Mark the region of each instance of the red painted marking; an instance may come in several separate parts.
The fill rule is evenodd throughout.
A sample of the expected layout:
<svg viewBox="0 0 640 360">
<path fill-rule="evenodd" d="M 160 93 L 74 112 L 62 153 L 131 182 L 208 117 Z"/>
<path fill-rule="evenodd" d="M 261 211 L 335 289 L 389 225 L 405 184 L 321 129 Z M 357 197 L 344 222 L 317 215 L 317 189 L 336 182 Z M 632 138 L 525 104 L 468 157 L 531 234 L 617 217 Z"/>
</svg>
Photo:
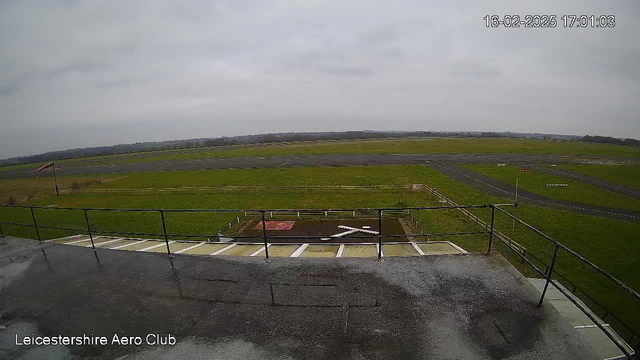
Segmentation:
<svg viewBox="0 0 640 360">
<path fill-rule="evenodd" d="M 291 230 L 294 225 L 295 221 L 265 221 L 265 226 L 266 230 L 271 230 L 282 231 Z M 262 221 L 259 221 L 254 228 L 256 230 L 262 230 L 263 226 Z"/>
</svg>

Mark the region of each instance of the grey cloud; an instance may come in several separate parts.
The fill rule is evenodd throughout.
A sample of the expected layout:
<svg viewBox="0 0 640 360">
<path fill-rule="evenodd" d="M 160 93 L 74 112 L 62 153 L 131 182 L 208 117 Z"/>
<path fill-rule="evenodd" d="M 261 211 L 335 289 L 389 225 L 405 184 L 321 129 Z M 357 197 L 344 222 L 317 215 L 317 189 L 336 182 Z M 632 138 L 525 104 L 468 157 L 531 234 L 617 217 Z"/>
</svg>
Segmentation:
<svg viewBox="0 0 640 360">
<path fill-rule="evenodd" d="M 341 76 L 370 76 L 374 74 L 374 70 L 369 68 L 347 67 L 328 67 L 321 70 L 329 74 Z"/>
<path fill-rule="evenodd" d="M 481 79 L 484 78 L 493 78 L 497 77 L 501 75 L 501 69 L 485 64 L 481 62 L 459 61 L 454 61 L 451 65 L 453 74 L 459 76 Z"/>
<path fill-rule="evenodd" d="M 639 112 L 640 70 L 636 64 L 640 51 L 638 40 L 640 8 L 632 2 L 568 1 L 516 2 L 495 0 L 432 4 L 417 0 L 385 1 L 310 0 L 302 2 L 275 2 L 251 0 L 228 0 L 186 3 L 171 0 L 109 1 L 8 1 L 0 3 L 0 109 L 0 158 L 52 150 L 127 142 L 282 131 L 316 131 L 362 129 L 387 130 L 499 130 L 596 134 L 640 138 Z M 538 13 L 616 14 L 618 23 L 614 29 L 486 29 L 482 18 L 487 14 Z"/>
<path fill-rule="evenodd" d="M 391 28 L 386 27 L 384 28 L 380 28 L 366 33 L 361 36 L 358 40 L 359 43 L 369 45 L 376 45 L 388 43 L 392 41 L 396 38 L 396 34 L 395 30 Z"/>
</svg>

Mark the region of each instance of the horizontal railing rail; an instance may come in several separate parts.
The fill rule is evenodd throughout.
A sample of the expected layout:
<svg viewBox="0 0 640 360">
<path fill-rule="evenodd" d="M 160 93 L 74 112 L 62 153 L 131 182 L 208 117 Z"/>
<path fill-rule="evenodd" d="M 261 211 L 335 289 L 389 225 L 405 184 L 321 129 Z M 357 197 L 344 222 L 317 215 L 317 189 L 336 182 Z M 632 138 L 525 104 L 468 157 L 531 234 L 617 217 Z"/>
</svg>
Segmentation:
<svg viewBox="0 0 640 360">
<path fill-rule="evenodd" d="M 244 191 L 316 191 L 329 190 L 333 191 L 338 190 L 390 190 L 413 191 L 419 191 L 425 186 L 421 184 L 410 184 L 406 185 L 240 185 L 218 186 L 169 187 L 165 188 L 94 188 L 72 189 L 63 189 L 62 193 L 93 193 L 116 194 L 147 194 L 170 193 L 197 192 Z"/>
</svg>

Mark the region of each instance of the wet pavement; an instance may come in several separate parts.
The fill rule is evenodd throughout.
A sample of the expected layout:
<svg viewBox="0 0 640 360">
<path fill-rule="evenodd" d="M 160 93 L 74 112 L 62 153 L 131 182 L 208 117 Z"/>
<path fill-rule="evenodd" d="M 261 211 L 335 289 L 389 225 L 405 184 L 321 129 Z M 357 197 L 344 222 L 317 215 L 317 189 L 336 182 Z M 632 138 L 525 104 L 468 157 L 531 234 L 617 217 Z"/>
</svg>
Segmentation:
<svg viewBox="0 0 640 360">
<path fill-rule="evenodd" d="M 0 330 L 0 358 L 51 359 L 90 357 L 94 359 L 112 359 L 127 355 L 127 359 L 213 358 L 220 359 L 595 359 L 595 352 L 550 303 L 537 309 L 537 290 L 500 255 L 430 256 L 392 257 L 379 260 L 362 258 L 334 259 L 278 258 L 268 262 L 261 258 L 175 255 L 171 260 L 166 254 L 100 249 L 96 258 L 91 248 L 47 243 L 43 254 L 36 243 L 7 237 L 0 245 L 0 260 L 22 247 L 21 257 L 0 267 L 0 275 L 5 281 L 0 292 L 1 324 L 7 328 Z M 15 335 L 73 336 L 91 334 L 112 339 L 114 335 L 146 338 L 147 334 L 171 335 L 177 340 L 175 345 L 149 345 L 15 346 Z"/>
</svg>

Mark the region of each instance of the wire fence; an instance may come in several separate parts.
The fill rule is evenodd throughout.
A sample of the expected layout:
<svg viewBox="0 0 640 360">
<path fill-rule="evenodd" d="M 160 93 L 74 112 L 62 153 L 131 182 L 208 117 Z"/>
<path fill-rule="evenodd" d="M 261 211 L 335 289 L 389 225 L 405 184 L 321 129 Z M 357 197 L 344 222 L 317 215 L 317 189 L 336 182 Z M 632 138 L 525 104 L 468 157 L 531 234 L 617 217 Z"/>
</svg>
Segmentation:
<svg viewBox="0 0 640 360">
<path fill-rule="evenodd" d="M 301 185 L 297 186 L 293 185 L 254 185 L 220 186 L 179 187 L 157 188 L 95 188 L 73 189 L 64 189 L 60 191 L 63 193 L 87 193 L 110 194 L 148 195 L 174 193 L 213 192 L 256 191 L 281 191 L 285 192 L 294 191 L 367 191 L 375 190 L 390 191 L 422 191 L 426 185 L 420 184 L 411 184 L 407 185 Z"/>
</svg>

